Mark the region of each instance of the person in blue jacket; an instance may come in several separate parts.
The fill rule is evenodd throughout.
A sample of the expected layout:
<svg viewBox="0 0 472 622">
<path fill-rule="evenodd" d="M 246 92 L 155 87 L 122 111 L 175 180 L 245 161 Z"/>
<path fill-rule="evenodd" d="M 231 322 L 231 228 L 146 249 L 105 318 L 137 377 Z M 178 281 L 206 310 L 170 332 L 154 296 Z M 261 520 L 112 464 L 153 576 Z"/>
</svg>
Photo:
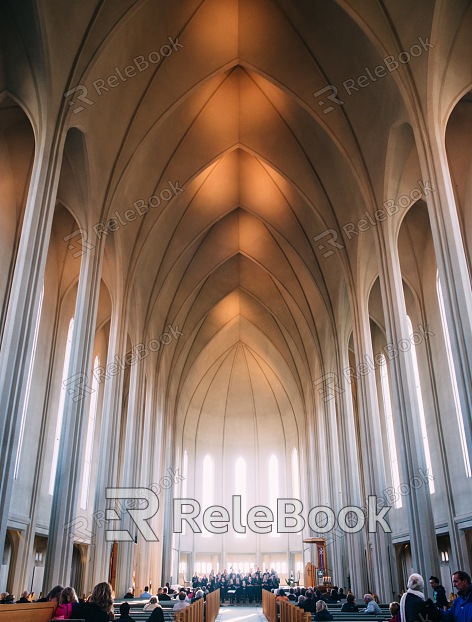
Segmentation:
<svg viewBox="0 0 472 622">
<path fill-rule="evenodd" d="M 440 611 L 443 622 L 472 622 L 472 591 L 471 578 L 465 571 L 456 571 L 453 575 L 453 585 L 458 593 L 458 597 L 453 600 L 450 610 Z"/>
</svg>

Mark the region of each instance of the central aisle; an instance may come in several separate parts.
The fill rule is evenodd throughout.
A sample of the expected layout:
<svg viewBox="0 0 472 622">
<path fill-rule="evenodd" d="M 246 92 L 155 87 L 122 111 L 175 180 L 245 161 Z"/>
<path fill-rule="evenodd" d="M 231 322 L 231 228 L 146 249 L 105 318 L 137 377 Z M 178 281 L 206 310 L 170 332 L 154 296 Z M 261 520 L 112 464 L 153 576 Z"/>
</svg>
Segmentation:
<svg viewBox="0 0 472 622">
<path fill-rule="evenodd" d="M 216 622 L 268 622 L 262 611 L 262 606 L 238 606 L 232 607 L 220 607 L 219 613 L 215 621 Z"/>
</svg>

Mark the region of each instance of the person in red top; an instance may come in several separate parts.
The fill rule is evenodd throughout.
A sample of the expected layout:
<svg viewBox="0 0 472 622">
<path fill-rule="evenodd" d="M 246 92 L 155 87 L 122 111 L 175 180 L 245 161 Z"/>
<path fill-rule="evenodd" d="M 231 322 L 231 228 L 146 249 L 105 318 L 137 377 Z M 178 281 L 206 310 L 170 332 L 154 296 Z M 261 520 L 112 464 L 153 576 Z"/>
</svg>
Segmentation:
<svg viewBox="0 0 472 622">
<path fill-rule="evenodd" d="M 62 619 L 66 620 L 70 619 L 72 612 L 73 604 L 78 603 L 78 599 L 74 588 L 70 587 L 65 587 L 62 591 L 59 596 L 59 603 L 55 611 L 54 615 L 54 619 Z"/>
<path fill-rule="evenodd" d="M 278 592 L 278 595 L 276 599 L 277 602 L 282 601 L 289 601 L 289 599 L 285 594 L 285 592 L 281 587 Z"/>
<path fill-rule="evenodd" d="M 390 622 L 401 622 L 400 607 L 400 603 L 395 601 L 390 603 L 389 608 L 390 612 L 392 616 Z"/>
</svg>

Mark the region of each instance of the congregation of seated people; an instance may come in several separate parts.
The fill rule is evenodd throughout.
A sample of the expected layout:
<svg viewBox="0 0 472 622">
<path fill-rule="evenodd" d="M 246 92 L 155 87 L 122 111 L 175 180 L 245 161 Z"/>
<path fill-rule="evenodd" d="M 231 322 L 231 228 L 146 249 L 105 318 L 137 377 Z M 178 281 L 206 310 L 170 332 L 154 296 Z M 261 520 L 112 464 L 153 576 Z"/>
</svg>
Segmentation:
<svg viewBox="0 0 472 622">
<path fill-rule="evenodd" d="M 133 611 L 143 620 L 142 614 L 150 612 L 145 622 L 165 622 L 172 615 L 201 599 L 205 600 L 208 594 L 217 589 L 224 589 L 231 602 L 254 602 L 258 604 L 263 588 L 274 593 L 277 604 L 286 601 L 310 614 L 315 622 L 329 621 L 342 619 L 353 620 L 360 614 L 375 616 L 376 620 L 388 620 L 388 610 L 391 616 L 390 622 L 416 622 L 419 611 L 424 619 L 433 622 L 472 622 L 472 588 L 470 576 L 462 571 L 457 571 L 453 577 L 458 592 L 450 602 L 443 595 L 444 589 L 434 576 L 429 580 L 434 589 L 434 602 L 424 596 L 424 582 L 421 576 L 416 574 L 411 575 L 408 582 L 408 588 L 399 601 L 380 607 L 378 596 L 367 592 L 363 597 L 365 608 L 360 607 L 350 589 L 345 596 L 343 589 L 335 587 L 323 592 L 313 587 L 278 587 L 280 582 L 275 571 L 261 573 L 258 569 L 255 573 L 224 573 L 200 577 L 195 574 L 192 579 L 192 587 L 186 588 L 178 586 L 176 590 L 167 583 L 153 594 L 147 585 L 142 592 L 136 592 L 130 587 L 119 603 L 115 603 L 111 585 L 105 581 L 96 585 L 88 598 L 79 599 L 73 587 L 55 586 L 47 595 L 35 601 L 33 593 L 23 592 L 17 603 L 48 602 L 54 606 L 54 620 L 84 620 L 88 622 L 107 622 L 114 619 L 124 622 L 134 622 Z M 5 592 L 0 595 L 0 604 L 15 604 L 15 597 Z M 346 618 L 338 618 L 346 614 L 355 614 Z"/>
</svg>

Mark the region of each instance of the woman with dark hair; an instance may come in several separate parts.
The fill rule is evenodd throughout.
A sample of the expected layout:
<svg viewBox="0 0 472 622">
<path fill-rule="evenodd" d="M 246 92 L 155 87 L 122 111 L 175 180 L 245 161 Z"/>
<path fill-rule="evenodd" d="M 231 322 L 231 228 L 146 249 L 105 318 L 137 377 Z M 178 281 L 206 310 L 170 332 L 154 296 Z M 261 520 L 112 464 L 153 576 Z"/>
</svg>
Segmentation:
<svg viewBox="0 0 472 622">
<path fill-rule="evenodd" d="M 113 609 L 112 589 L 109 583 L 103 582 L 96 585 L 93 590 L 88 602 L 79 604 L 73 608 L 71 619 L 83 619 L 87 622 L 108 622 L 115 619 Z"/>
<path fill-rule="evenodd" d="M 156 607 L 152 612 L 150 616 L 147 621 L 148 622 L 164 622 L 164 616 L 162 607 Z"/>
<path fill-rule="evenodd" d="M 349 594 L 348 594 L 346 599 L 346 603 L 343 604 L 341 608 L 341 612 L 359 612 L 359 608 L 358 607 L 355 603 L 355 596 L 351 593 Z"/>
<path fill-rule="evenodd" d="M 389 609 L 392 616 L 390 622 L 401 622 L 400 607 L 400 603 L 396 601 L 390 602 Z"/>
<path fill-rule="evenodd" d="M 45 601 L 55 602 L 56 606 L 56 608 L 59 603 L 59 598 L 61 593 L 64 588 L 60 585 L 58 585 L 51 589 L 51 591 L 44 597 L 39 599 L 37 602 L 47 602 Z"/>
</svg>

